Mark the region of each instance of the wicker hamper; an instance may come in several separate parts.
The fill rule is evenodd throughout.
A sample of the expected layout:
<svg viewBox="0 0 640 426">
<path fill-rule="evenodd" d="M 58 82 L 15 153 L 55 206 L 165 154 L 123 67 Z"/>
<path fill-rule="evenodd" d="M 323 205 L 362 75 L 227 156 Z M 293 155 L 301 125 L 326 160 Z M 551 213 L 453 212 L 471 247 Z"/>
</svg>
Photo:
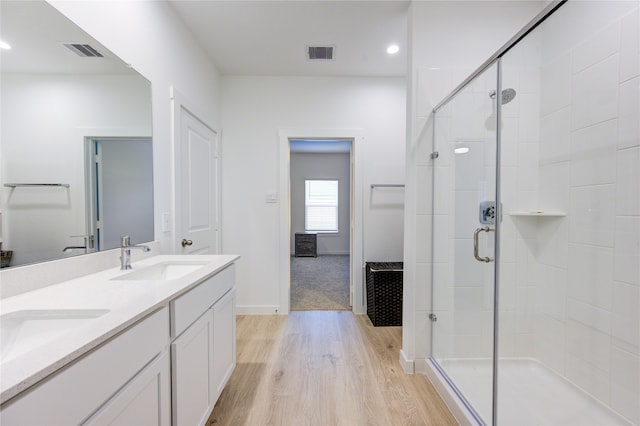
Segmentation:
<svg viewBox="0 0 640 426">
<path fill-rule="evenodd" d="M 365 272 L 366 276 L 367 314 L 374 326 L 402 326 L 403 286 L 403 262 L 366 262 Z"/>
</svg>

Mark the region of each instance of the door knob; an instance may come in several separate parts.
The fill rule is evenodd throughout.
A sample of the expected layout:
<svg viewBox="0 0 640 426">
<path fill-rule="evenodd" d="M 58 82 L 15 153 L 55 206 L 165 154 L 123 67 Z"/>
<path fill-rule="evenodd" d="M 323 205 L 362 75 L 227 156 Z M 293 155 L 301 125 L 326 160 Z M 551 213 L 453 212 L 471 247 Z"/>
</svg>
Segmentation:
<svg viewBox="0 0 640 426">
<path fill-rule="evenodd" d="M 182 239 L 181 244 L 183 248 L 187 246 L 191 246 L 193 244 L 192 240 Z"/>
</svg>

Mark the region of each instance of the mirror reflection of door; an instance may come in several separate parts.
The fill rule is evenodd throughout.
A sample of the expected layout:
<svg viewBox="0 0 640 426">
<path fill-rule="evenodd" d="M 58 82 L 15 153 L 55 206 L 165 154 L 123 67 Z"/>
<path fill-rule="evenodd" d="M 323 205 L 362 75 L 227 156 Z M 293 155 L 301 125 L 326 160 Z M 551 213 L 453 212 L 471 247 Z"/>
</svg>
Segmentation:
<svg viewBox="0 0 640 426">
<path fill-rule="evenodd" d="M 87 221 L 89 241 L 92 251 L 116 248 L 120 246 L 120 236 L 130 235 L 133 244 L 154 240 L 153 212 L 153 160 L 151 139 L 129 138 L 92 138 L 88 143 L 90 151 L 88 168 L 87 199 L 90 204 L 87 209 L 89 217 Z"/>
</svg>

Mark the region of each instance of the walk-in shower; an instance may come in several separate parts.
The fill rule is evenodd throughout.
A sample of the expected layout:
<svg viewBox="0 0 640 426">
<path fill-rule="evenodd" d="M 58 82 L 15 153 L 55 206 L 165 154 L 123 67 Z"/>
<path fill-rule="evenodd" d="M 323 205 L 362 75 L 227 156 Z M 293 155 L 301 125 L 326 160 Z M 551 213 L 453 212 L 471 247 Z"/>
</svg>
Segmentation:
<svg viewBox="0 0 640 426">
<path fill-rule="evenodd" d="M 433 219 L 431 343 L 430 376 L 471 423 L 509 425 L 597 425 L 640 424 L 640 121 L 640 3 L 636 1 L 569 1 L 551 6 L 433 110 Z"/>
</svg>

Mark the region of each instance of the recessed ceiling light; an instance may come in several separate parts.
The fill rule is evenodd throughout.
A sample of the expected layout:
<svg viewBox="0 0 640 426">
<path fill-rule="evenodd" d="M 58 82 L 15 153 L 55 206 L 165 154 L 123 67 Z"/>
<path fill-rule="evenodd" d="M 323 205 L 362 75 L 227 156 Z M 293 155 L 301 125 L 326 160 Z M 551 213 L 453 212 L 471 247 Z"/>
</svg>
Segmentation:
<svg viewBox="0 0 640 426">
<path fill-rule="evenodd" d="M 9 50 L 11 49 L 11 46 L 7 43 L 3 41 L 0 41 L 0 49 Z"/>
<path fill-rule="evenodd" d="M 394 44 L 391 44 L 387 49 L 387 53 L 390 54 L 395 54 L 399 52 L 399 46 Z"/>
</svg>

